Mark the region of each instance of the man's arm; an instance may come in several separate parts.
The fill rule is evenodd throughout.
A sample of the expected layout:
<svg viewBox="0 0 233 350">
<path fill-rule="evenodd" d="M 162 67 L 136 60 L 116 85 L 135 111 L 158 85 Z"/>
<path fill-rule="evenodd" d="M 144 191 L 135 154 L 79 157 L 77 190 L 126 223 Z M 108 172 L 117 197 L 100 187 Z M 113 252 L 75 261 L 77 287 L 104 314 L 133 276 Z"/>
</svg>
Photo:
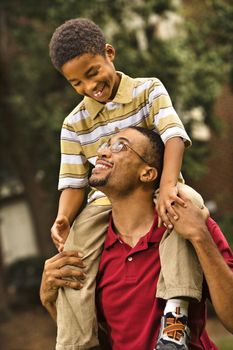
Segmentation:
<svg viewBox="0 0 233 350">
<path fill-rule="evenodd" d="M 217 315 L 225 327 L 233 334 L 233 273 L 225 261 L 214 241 L 207 227 L 206 222 L 208 215 L 207 209 L 200 209 L 194 205 L 191 201 L 184 197 L 181 192 L 181 197 L 186 203 L 187 207 L 185 208 L 175 204 L 174 208 L 180 218 L 177 221 L 170 217 L 176 231 L 191 242 L 195 250 L 203 270 L 209 289 L 211 299 Z"/>
<path fill-rule="evenodd" d="M 86 192 L 85 188 L 77 189 L 68 188 L 63 190 L 60 197 L 57 217 L 51 229 L 51 235 L 54 242 L 59 251 L 63 251 L 64 244 L 67 238 L 72 224 L 75 218 L 80 211 L 84 202 Z"/>
<path fill-rule="evenodd" d="M 76 266 L 80 268 L 84 268 L 85 267 L 82 261 L 81 256 L 77 251 L 67 251 L 58 254 L 47 260 L 46 260 L 42 276 L 41 284 L 40 289 L 40 297 L 42 305 L 45 307 L 50 314 L 52 318 L 56 321 L 57 316 L 56 305 L 55 305 L 58 293 L 59 287 L 67 287 L 75 289 L 81 289 L 83 285 L 82 285 L 81 281 L 86 278 L 83 272 L 76 269 L 72 269 L 70 266 Z"/>
</svg>

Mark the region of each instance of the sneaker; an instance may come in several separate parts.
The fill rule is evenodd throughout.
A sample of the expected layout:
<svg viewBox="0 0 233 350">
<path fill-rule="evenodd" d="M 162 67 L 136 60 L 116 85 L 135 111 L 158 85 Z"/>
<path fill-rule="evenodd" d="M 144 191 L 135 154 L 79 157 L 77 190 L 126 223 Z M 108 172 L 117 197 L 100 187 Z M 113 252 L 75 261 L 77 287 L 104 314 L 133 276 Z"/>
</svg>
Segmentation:
<svg viewBox="0 0 233 350">
<path fill-rule="evenodd" d="M 161 326 L 156 347 L 156 350 L 189 350 L 187 345 L 190 337 L 190 331 L 187 325 L 188 318 L 180 313 L 180 309 L 178 306 L 175 313 L 170 312 L 163 316 L 161 320 Z"/>
</svg>

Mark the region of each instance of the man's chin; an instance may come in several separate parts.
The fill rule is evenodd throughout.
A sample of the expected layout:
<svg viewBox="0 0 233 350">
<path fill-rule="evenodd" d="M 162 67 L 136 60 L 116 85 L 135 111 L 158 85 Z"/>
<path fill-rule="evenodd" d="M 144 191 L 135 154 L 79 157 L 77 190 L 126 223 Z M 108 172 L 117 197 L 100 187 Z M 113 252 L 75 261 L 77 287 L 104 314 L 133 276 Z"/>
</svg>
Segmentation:
<svg viewBox="0 0 233 350">
<path fill-rule="evenodd" d="M 91 177 L 89 180 L 89 185 L 98 189 L 100 189 L 106 186 L 106 185 L 108 181 L 107 179 L 96 179 Z"/>
</svg>

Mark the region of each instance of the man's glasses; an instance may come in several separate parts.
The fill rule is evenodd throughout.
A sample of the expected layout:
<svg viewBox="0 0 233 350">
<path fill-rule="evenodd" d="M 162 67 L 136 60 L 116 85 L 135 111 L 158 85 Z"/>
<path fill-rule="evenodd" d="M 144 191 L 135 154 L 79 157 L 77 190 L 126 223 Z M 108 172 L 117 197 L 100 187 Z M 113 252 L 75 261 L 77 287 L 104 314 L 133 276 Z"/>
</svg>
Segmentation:
<svg viewBox="0 0 233 350">
<path fill-rule="evenodd" d="M 112 153 L 118 153 L 122 151 L 126 151 L 128 147 L 131 151 L 132 151 L 144 162 L 149 165 L 149 164 L 142 156 L 126 143 L 120 140 L 115 141 L 113 144 L 110 144 L 110 140 L 107 142 L 105 142 L 100 145 L 97 150 L 97 153 L 99 153 L 103 151 L 104 149 L 108 149 L 109 148 Z"/>
</svg>

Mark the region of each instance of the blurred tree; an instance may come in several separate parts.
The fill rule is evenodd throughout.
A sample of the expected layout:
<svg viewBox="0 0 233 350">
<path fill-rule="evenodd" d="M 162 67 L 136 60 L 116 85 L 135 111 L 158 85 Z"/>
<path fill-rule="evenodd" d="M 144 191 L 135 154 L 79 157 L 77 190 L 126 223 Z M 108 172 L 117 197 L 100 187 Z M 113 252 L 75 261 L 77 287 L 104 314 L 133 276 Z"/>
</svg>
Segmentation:
<svg viewBox="0 0 233 350">
<path fill-rule="evenodd" d="M 98 23 L 103 29 L 108 39 L 117 49 L 116 68 L 134 76 L 156 76 L 164 82 L 181 117 L 198 107 L 203 111 L 204 122 L 211 127 L 216 127 L 212 110 L 213 102 L 229 72 L 233 71 L 229 58 L 232 53 L 228 39 L 232 34 L 232 6 L 230 2 L 221 0 L 196 1 L 201 10 L 198 17 L 191 15 L 193 8 L 189 1 L 182 1 L 182 6 L 174 5 L 178 1 L 166 0 L 139 0 L 131 2 L 124 0 L 93 0 L 89 4 L 84 0 L 59 0 L 35 2 L 31 0 L 1 0 L 0 11 L 1 40 L 0 45 L 0 100 L 1 104 L 0 143 L 1 168 L 0 173 L 0 181 L 16 176 L 23 184 L 36 229 L 38 245 L 42 253 L 46 255 L 51 251 L 49 229 L 55 215 L 58 196 L 56 189 L 59 165 L 59 135 L 62 122 L 67 113 L 80 101 L 80 97 L 75 94 L 59 73 L 53 69 L 48 54 L 48 43 L 55 28 L 66 20 L 75 17 L 89 17 Z M 208 150 L 205 143 L 194 140 L 194 145 L 186 156 L 184 170 L 190 177 L 200 175 L 204 169 L 203 162 Z M 192 130 L 192 118 L 188 118 L 187 129 Z"/>
</svg>

